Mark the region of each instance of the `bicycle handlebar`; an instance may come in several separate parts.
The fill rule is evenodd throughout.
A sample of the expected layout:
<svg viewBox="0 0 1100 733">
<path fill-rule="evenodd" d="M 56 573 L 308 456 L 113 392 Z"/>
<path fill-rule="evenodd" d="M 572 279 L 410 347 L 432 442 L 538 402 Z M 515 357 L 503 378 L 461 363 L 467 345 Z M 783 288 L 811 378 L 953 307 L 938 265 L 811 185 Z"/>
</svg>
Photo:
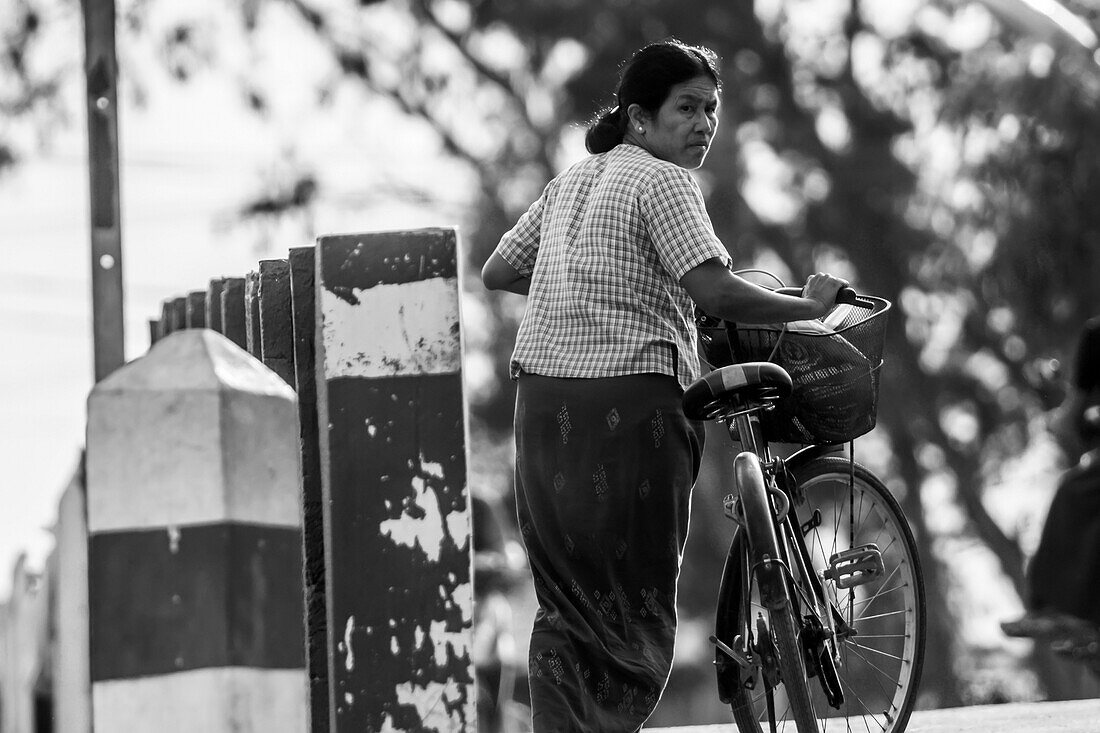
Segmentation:
<svg viewBox="0 0 1100 733">
<path fill-rule="evenodd" d="M 860 296 L 850 287 L 843 287 L 838 292 L 835 301 L 836 304 L 846 304 L 853 305 L 864 308 L 873 308 L 875 303 Z M 798 296 L 802 295 L 802 287 L 781 287 L 774 291 L 785 295 Z"/>
</svg>

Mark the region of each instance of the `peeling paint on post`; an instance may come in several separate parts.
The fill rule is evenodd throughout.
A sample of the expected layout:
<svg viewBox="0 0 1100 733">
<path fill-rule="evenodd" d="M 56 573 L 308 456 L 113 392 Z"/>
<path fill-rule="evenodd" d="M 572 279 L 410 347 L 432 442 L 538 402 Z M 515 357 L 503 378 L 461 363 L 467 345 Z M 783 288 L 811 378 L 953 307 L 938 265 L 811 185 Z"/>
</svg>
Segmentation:
<svg viewBox="0 0 1100 733">
<path fill-rule="evenodd" d="M 326 733 L 330 730 L 328 710 L 329 698 L 323 514 L 315 377 L 315 341 L 316 331 L 314 275 L 315 260 L 313 246 L 290 249 L 289 261 L 294 347 L 294 374 L 297 393 L 301 448 L 304 580 L 305 600 L 306 653 L 309 690 L 310 733 Z"/>
<path fill-rule="evenodd" d="M 257 302 L 260 337 L 260 357 L 264 364 L 291 385 L 295 386 L 294 369 L 293 330 L 289 264 L 287 260 L 262 260 L 259 264 L 257 292 Z"/>
<path fill-rule="evenodd" d="M 470 655 L 473 611 L 470 521 L 466 469 L 456 233 L 452 230 L 429 230 L 322 237 L 317 244 L 318 392 L 327 574 L 330 720 L 333 731 L 383 730 L 460 733 L 476 731 L 474 671 Z"/>
</svg>

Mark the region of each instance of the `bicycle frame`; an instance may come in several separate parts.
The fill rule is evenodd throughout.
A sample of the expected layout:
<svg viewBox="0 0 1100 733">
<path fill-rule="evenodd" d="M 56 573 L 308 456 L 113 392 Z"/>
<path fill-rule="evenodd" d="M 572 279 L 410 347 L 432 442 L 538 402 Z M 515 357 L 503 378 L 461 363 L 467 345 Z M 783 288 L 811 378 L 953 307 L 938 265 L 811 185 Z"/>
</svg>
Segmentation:
<svg viewBox="0 0 1100 733">
<path fill-rule="evenodd" d="M 728 323 L 699 314 L 700 342 L 712 369 L 686 389 L 683 401 L 686 416 L 725 423 L 732 439 L 744 447 L 733 460 L 733 492 L 724 497 L 725 512 L 736 524 L 722 576 L 713 637 L 720 700 L 731 705 L 739 730 L 759 732 L 765 713 L 772 729 L 815 731 L 827 720 L 861 718 L 884 732 L 901 733 L 913 709 L 922 666 L 926 611 L 918 550 L 901 507 L 880 479 L 846 453 L 829 456 L 873 428 L 888 301 L 848 293 L 843 301 L 867 312 L 848 310 L 833 334 Z M 792 454 L 773 455 L 768 439 L 806 446 Z M 782 725 L 777 727 L 775 700 L 783 700 Z M 835 362 L 847 366 L 834 373 L 820 367 Z"/>
<path fill-rule="evenodd" d="M 785 460 L 774 458 L 760 428 L 759 413 L 767 406 L 757 405 L 727 415 L 727 429 L 733 439 L 740 442 L 744 449 L 735 460 L 735 464 L 748 454 L 755 458 L 749 465 L 756 467 L 771 499 L 772 515 L 780 557 L 773 563 L 763 563 L 757 558 L 751 558 L 747 543 L 732 542 L 727 562 L 738 562 L 740 566 L 742 620 L 740 649 L 732 649 L 718 641 L 717 645 L 742 668 L 748 670 L 760 667 L 762 661 L 749 655 L 748 641 L 752 636 L 751 597 L 753 584 L 762 572 L 781 572 L 788 591 L 783 599 L 761 598 L 766 607 L 790 601 L 795 619 L 803 619 L 805 608 L 826 632 L 820 641 L 828 651 L 827 660 L 817 660 L 816 664 L 831 667 L 837 663 L 836 639 L 848 633 L 849 628 L 840 611 L 828 599 L 822 580 L 814 570 L 804 539 L 803 525 L 799 523 L 795 508 L 798 502 L 792 486 L 784 479 L 789 465 L 797 466 L 819 456 L 839 450 L 836 445 L 814 445 L 801 449 Z M 837 679 L 835 668 L 821 668 L 823 689 L 832 703 L 839 705 L 844 698 L 838 681 L 830 687 L 829 683 Z M 727 507 L 727 512 L 738 523 L 736 504 L 741 500 L 740 493 L 743 480 L 735 469 L 735 482 L 739 495 L 733 498 L 734 508 Z M 795 581 L 796 575 L 805 581 L 801 584 Z M 758 584 L 762 594 L 767 584 Z"/>
</svg>

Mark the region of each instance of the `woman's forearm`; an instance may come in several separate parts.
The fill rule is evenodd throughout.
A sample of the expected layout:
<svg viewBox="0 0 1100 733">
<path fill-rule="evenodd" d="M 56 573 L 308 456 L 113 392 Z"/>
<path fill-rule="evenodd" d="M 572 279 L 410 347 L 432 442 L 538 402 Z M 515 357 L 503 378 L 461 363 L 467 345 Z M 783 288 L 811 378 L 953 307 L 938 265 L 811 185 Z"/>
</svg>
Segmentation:
<svg viewBox="0 0 1100 733">
<path fill-rule="evenodd" d="M 829 310 L 821 303 L 813 299 L 776 293 L 736 277 L 737 281 L 720 290 L 712 300 L 709 308 L 703 307 L 709 314 L 731 321 L 746 323 L 775 323 L 817 318 Z"/>
<path fill-rule="evenodd" d="M 780 294 L 754 284 L 734 274 L 716 260 L 711 260 L 692 269 L 680 281 L 698 305 L 710 315 L 726 320 L 744 323 L 774 323 L 815 318 L 824 315 L 829 309 L 823 300 Z"/>
<path fill-rule="evenodd" d="M 530 286 L 530 278 L 524 276 L 498 254 L 494 252 L 488 259 L 482 269 L 482 279 L 486 288 L 492 290 L 501 290 L 527 296 Z"/>
</svg>

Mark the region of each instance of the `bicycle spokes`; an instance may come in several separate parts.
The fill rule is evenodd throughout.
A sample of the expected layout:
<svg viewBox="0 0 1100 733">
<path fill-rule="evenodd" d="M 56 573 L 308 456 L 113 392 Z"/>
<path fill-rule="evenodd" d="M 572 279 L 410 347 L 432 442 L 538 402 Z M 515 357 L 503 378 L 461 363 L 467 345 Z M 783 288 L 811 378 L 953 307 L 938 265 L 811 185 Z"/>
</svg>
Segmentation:
<svg viewBox="0 0 1100 733">
<path fill-rule="evenodd" d="M 844 700 L 841 706 L 817 705 L 818 714 L 828 717 L 861 718 L 860 730 L 898 733 L 903 730 L 915 699 L 923 653 L 924 609 L 923 587 L 915 543 L 895 500 L 874 476 L 862 469 L 852 475 L 847 461 L 833 459 L 803 472 L 800 478 L 811 506 L 821 513 L 821 520 L 805 534 L 805 542 L 815 568 L 826 581 L 825 586 L 839 623 L 835 626 L 836 672 Z M 819 699 L 825 702 L 831 690 L 818 690 Z"/>
</svg>

